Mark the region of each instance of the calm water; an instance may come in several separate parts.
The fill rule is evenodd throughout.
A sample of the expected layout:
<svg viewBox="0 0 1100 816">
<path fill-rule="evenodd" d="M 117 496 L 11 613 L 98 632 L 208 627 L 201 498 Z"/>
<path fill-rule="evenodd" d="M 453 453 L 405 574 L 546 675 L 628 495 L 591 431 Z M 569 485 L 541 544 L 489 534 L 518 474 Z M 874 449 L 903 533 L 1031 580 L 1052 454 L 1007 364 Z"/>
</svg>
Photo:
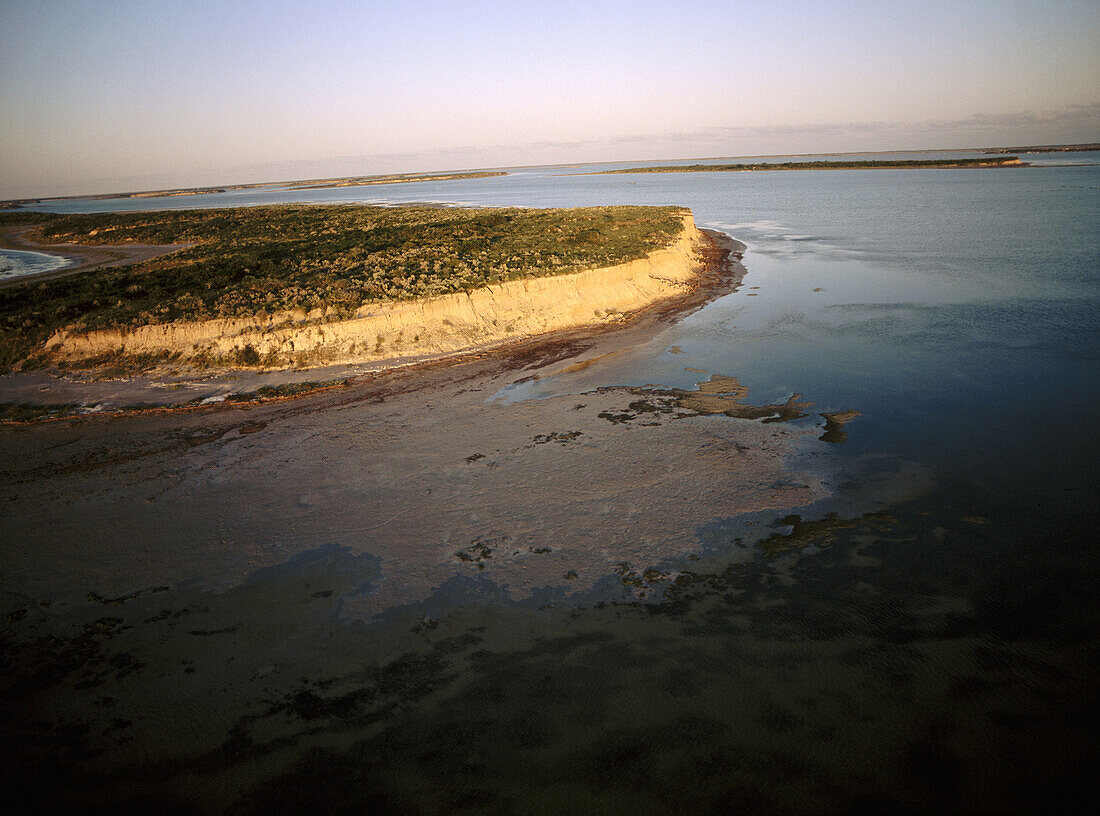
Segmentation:
<svg viewBox="0 0 1100 816">
<path fill-rule="evenodd" d="M 1058 500 L 1080 494 L 1056 483 L 1066 468 L 1095 485 L 1095 426 L 1087 414 L 1096 396 L 1097 306 L 1100 253 L 1100 152 L 1026 154 L 1035 167 L 1003 170 L 891 170 L 600 176 L 586 173 L 628 164 L 518 169 L 506 177 L 462 181 L 296 191 L 276 186 L 211 195 L 118 201 L 68 200 L 41 205 L 52 212 L 228 206 L 286 202 L 443 202 L 481 206 L 579 206 L 623 203 L 686 205 L 701 226 L 722 230 L 748 244 L 746 286 L 629 357 L 576 378 L 547 382 L 508 397 L 513 399 L 611 384 L 660 384 L 690 387 L 696 379 L 687 367 L 738 376 L 759 400 L 780 399 L 799 391 L 820 410 L 857 409 L 863 413 L 843 455 L 894 454 L 979 480 L 989 478 Z M 900 158 L 946 158 L 974 153 L 895 154 Z M 770 160 L 812 160 L 836 157 L 798 156 Z M 671 345 L 686 353 L 668 355 Z"/>
<path fill-rule="evenodd" d="M 1040 166 L 1020 169 L 590 176 L 584 168 L 525 168 L 506 178 L 324 191 L 265 190 L 137 202 L 58 202 L 55 211 L 253 204 L 277 201 L 445 201 L 478 205 L 567 206 L 626 203 L 688 205 L 700 226 L 723 231 L 747 244 L 745 285 L 627 354 L 578 372 L 510 387 L 493 399 L 526 400 L 619 384 L 689 387 L 713 373 L 739 377 L 757 402 L 781 401 L 798 392 L 819 411 L 857 410 L 843 443 L 826 447 L 832 471 L 853 474 L 834 488 L 857 509 L 831 524 L 824 514 L 842 501 L 805 511 L 806 528 L 756 517 L 764 535 L 792 534 L 744 560 L 746 519 L 699 518 L 704 560 L 672 565 L 688 576 L 658 604 L 616 603 L 538 614 L 528 608 L 458 603 L 436 621 L 432 644 L 402 645 L 400 712 L 361 740 L 336 741 L 310 756 L 244 810 L 291 802 L 473 812 L 821 812 L 1025 812 L 1083 796 L 1095 801 L 1096 683 L 1100 656 L 1096 540 L 1100 153 L 1032 156 Z M 897 482 L 900 502 L 867 505 L 861 491 L 870 483 Z M 347 650 L 374 648 L 361 627 L 334 637 Z M 396 610 L 393 631 L 419 611 Z M 821 424 L 815 413 L 798 422 L 812 430 Z"/>
<path fill-rule="evenodd" d="M 67 266 L 72 262 L 67 259 L 42 253 L 6 249 L 0 247 L 0 281 L 12 278 L 60 269 Z"/>
</svg>

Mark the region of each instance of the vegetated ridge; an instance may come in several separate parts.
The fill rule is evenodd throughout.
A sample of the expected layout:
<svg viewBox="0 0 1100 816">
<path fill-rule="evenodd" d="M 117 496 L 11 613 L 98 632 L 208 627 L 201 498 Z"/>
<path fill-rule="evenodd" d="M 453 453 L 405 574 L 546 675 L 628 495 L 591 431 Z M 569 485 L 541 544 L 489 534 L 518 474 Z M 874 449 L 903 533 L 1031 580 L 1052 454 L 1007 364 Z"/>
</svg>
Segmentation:
<svg viewBox="0 0 1100 816">
<path fill-rule="evenodd" d="M 96 270 L 0 289 L 0 368 L 35 365 L 47 339 L 62 329 L 69 337 L 107 328 L 133 333 L 142 327 L 226 319 L 270 321 L 277 316 L 299 323 L 330 323 L 355 317 L 365 305 L 401 302 L 467 292 L 521 278 L 561 275 L 635 261 L 671 244 L 683 230 L 686 211 L 672 207 L 608 207 L 559 210 L 410 207 L 391 208 L 340 206 L 298 206 L 70 215 L 33 214 L 41 224 L 27 237 L 48 243 L 121 244 L 195 244 L 189 248 L 129 267 Z M 0 225 L 28 222 L 31 213 L 0 214 Z"/>
</svg>

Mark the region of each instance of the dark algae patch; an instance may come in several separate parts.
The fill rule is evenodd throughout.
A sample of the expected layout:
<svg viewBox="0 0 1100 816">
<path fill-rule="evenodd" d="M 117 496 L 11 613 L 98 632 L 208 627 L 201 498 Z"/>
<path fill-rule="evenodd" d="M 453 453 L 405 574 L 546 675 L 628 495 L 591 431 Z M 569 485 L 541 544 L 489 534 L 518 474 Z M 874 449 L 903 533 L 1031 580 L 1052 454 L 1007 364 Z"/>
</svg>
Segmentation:
<svg viewBox="0 0 1100 816">
<path fill-rule="evenodd" d="M 774 527 L 790 527 L 789 532 L 775 532 L 756 546 L 767 556 L 775 556 L 786 551 L 800 549 L 810 546 L 822 548 L 829 546 L 837 540 L 838 533 L 861 528 L 870 533 L 884 535 L 897 520 L 886 513 L 867 514 L 858 519 L 841 519 L 837 513 L 831 513 L 824 518 L 814 521 L 804 521 L 801 516 L 793 514 L 779 519 L 774 523 Z"/>
<path fill-rule="evenodd" d="M 820 415 L 825 421 L 824 433 L 818 438 L 823 441 L 835 444 L 841 443 L 847 440 L 847 434 L 843 427 L 861 415 L 860 411 L 852 410 L 836 412 L 825 412 Z"/>
<path fill-rule="evenodd" d="M 709 380 L 699 383 L 695 391 L 674 390 L 670 392 L 681 409 L 692 414 L 723 414 L 730 417 L 746 419 L 761 419 L 767 422 L 785 422 L 808 416 L 804 409 L 813 405 L 809 402 L 798 402 L 799 394 L 794 394 L 785 403 L 754 406 L 744 402 L 750 390 L 739 382 L 739 378 L 713 374 Z"/>
<path fill-rule="evenodd" d="M 45 419 L 69 416 L 79 412 L 81 406 L 74 403 L 64 403 L 40 405 L 29 405 L 14 403 L 0 403 L 0 422 L 30 422 Z"/>
<path fill-rule="evenodd" d="M 224 209 L 67 215 L 34 214 L 40 225 L 25 237 L 42 243 L 192 245 L 186 249 L 126 267 L 97 269 L 52 280 L 30 281 L 0 289 L 0 370 L 23 361 L 58 328 L 76 331 L 222 318 L 242 318 L 298 311 L 325 319 L 347 318 L 364 304 L 414 299 L 465 291 L 523 277 L 562 274 L 635 260 L 671 242 L 682 229 L 682 210 L 671 207 L 604 207 L 569 209 L 467 209 L 418 206 L 386 208 L 347 205 L 250 207 Z M 27 222 L 28 213 L 0 213 L 0 225 Z M 248 366 L 258 359 L 237 361 Z"/>
<path fill-rule="evenodd" d="M 761 420 L 765 423 L 794 421 L 809 416 L 807 409 L 813 406 L 812 402 L 800 401 L 801 394 L 793 394 L 783 403 L 753 405 L 747 401 L 749 390 L 736 376 L 712 375 L 708 380 L 698 383 L 695 390 L 659 388 L 633 389 L 644 397 L 630 402 L 624 411 L 602 411 L 598 416 L 614 424 L 627 424 L 640 419 L 639 424 L 660 424 L 653 421 L 662 415 L 670 415 L 674 418 L 721 414 L 732 418 Z M 828 422 L 841 425 L 858 415 L 857 411 L 842 414 L 822 414 Z M 839 420 L 829 420 L 830 416 L 848 418 Z"/>
</svg>

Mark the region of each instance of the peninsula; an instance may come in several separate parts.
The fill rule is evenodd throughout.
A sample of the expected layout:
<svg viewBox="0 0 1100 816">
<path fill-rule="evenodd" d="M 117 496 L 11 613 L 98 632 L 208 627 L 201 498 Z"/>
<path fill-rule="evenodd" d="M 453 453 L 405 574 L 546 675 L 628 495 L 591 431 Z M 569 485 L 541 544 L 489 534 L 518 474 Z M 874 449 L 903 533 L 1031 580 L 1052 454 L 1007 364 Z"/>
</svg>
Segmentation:
<svg viewBox="0 0 1100 816">
<path fill-rule="evenodd" d="M 695 226 L 689 211 L 672 207 L 609 207 L 549 210 L 410 207 L 385 208 L 345 205 L 272 207 L 55 216 L 45 214 L 23 237 L 24 245 L 120 247 L 175 244 L 181 249 L 125 267 L 93 269 L 47 280 L 32 280 L 0 289 L 0 367 L 27 369 L 52 365 L 79 369 L 123 361 L 140 368 L 166 363 L 196 367 L 285 368 L 447 354 L 567 328 L 610 323 L 656 302 L 689 292 L 710 242 Z M 25 223 L 29 213 L 1 217 Z"/>
</svg>

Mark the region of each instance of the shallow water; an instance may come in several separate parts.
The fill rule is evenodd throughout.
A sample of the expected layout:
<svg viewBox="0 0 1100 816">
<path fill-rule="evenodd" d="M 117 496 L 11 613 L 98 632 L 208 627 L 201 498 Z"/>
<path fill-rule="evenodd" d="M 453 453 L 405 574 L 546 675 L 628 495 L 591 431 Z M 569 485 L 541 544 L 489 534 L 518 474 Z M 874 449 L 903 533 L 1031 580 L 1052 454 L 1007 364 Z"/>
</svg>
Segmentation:
<svg viewBox="0 0 1100 816">
<path fill-rule="evenodd" d="M 64 268 L 72 263 L 69 259 L 43 253 L 15 250 L 0 248 L 0 281 Z"/>
<path fill-rule="evenodd" d="M 1033 168 L 605 176 L 570 175 L 588 168 L 529 168 L 505 178 L 325 191 L 250 191 L 170 201 L 173 207 L 287 200 L 446 200 L 483 205 L 681 204 L 693 208 L 698 225 L 724 231 L 749 245 L 742 288 L 622 352 L 567 371 L 569 360 L 483 396 L 488 405 L 517 412 L 535 400 L 578 402 L 606 385 L 690 389 L 716 375 L 738 378 L 752 404 L 782 403 L 795 393 L 814 406 L 783 428 L 810 432 L 795 465 L 819 476 L 834 495 L 792 513 L 694 514 L 696 546 L 611 571 L 569 599 L 566 579 L 514 593 L 491 564 L 461 563 L 419 597 L 364 616 L 353 612 L 393 580 L 365 536 L 299 542 L 298 551 L 230 586 L 174 579 L 105 612 L 98 601 L 69 598 L 69 611 L 27 612 L 71 624 L 71 641 L 58 640 L 51 667 L 90 647 L 86 627 L 96 614 L 118 616 L 97 647 L 106 667 L 87 695 L 124 702 L 71 739 L 83 773 L 68 782 L 87 801 L 143 801 L 161 806 L 237 801 L 237 810 L 371 808 L 401 812 L 925 812 L 1019 812 L 1098 797 L 1089 762 L 1096 752 L 1097 582 L 1097 302 L 1100 271 L 1100 167 L 1096 154 L 1049 154 Z M 208 726 L 171 761 L 141 762 L 141 744 L 199 719 Z M 30 761 L 66 733 L 47 731 L 19 762 L 32 789 L 48 788 L 56 778 Z M 348 418 L 325 454 L 377 432 Z M 593 500 L 610 519 L 628 516 L 635 500 L 596 494 Z M 262 479 L 278 479 L 279 463 L 227 458 Z M 858 411 L 829 442 L 821 412 Z M 637 425 L 622 428 L 641 463 L 653 450 Z M 294 518 L 294 510 L 242 507 L 242 516 Z M 129 206 L 115 202 L 61 202 L 57 210 Z M 355 478 L 351 459 L 329 468 L 345 482 Z M 308 449 L 303 429 L 280 456 Z M 434 466 L 426 451 L 424 474 L 466 473 Z M 522 536 L 502 510 L 501 535 Z M 75 697 L 49 701 L 58 711 L 79 707 Z"/>
</svg>

